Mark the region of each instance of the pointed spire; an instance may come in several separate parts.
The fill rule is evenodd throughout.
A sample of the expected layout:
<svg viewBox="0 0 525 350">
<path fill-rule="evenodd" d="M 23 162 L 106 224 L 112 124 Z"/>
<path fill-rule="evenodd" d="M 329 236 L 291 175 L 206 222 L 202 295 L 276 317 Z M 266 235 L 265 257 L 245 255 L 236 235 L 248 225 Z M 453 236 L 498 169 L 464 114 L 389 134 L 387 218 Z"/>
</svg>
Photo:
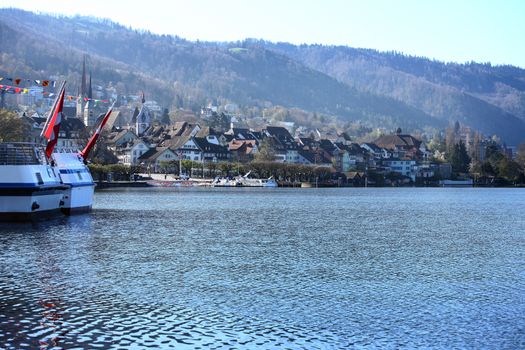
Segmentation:
<svg viewBox="0 0 525 350">
<path fill-rule="evenodd" d="M 83 63 L 82 76 L 80 91 L 80 95 L 83 97 L 85 96 L 87 91 L 86 90 L 86 55 L 84 55 Z"/>
<path fill-rule="evenodd" d="M 137 117 L 139 114 L 140 113 L 138 107 L 135 107 L 135 109 L 132 116 L 131 121 L 132 124 L 135 124 L 137 121 Z"/>
<path fill-rule="evenodd" d="M 91 99 L 92 99 L 93 95 L 92 94 L 92 76 L 90 71 L 89 84 L 88 95 L 87 97 Z"/>
</svg>

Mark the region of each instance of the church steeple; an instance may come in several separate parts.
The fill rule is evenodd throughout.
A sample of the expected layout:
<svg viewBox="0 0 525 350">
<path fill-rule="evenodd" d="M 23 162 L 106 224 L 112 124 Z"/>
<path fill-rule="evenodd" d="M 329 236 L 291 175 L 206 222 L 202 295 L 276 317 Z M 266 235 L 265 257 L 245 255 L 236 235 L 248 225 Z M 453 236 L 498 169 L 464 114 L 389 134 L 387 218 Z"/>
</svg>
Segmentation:
<svg viewBox="0 0 525 350">
<path fill-rule="evenodd" d="M 96 119 L 94 113 L 94 106 L 92 90 L 92 78 L 91 73 L 90 71 L 89 82 L 89 87 L 87 93 L 87 100 L 85 103 L 83 116 L 84 118 L 84 124 L 87 126 L 91 126 L 95 124 Z"/>
<path fill-rule="evenodd" d="M 86 94 L 86 55 L 84 55 L 82 73 L 81 83 L 80 92 L 80 96 L 84 97 Z"/>
<path fill-rule="evenodd" d="M 135 122 L 135 128 L 137 136 L 139 136 L 143 135 L 146 130 L 150 126 L 151 120 L 150 114 L 148 109 L 145 104 L 145 96 L 143 91 L 142 90 L 141 99 L 141 107 L 139 113 L 135 116 L 134 114 Z"/>
<path fill-rule="evenodd" d="M 90 71 L 89 82 L 88 96 L 86 96 L 90 99 L 94 98 L 93 97 L 92 92 L 92 75 Z"/>
<path fill-rule="evenodd" d="M 86 55 L 84 55 L 83 60 L 82 66 L 82 70 L 81 83 L 78 90 L 77 102 L 76 113 L 77 118 L 82 119 L 86 124 L 85 117 L 85 109 L 87 104 L 85 98 L 88 93 L 86 84 L 87 80 L 86 73 Z M 91 86 L 91 75 L 90 77 L 90 88 Z"/>
</svg>

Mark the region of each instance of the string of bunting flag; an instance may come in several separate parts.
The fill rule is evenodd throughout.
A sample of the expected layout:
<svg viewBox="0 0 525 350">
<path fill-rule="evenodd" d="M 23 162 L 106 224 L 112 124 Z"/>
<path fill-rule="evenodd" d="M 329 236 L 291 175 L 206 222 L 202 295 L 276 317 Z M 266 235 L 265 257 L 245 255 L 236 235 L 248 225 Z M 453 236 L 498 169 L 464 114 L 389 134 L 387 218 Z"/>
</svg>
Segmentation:
<svg viewBox="0 0 525 350">
<path fill-rule="evenodd" d="M 27 88 L 23 88 L 14 86 L 0 84 L 0 90 L 4 91 L 8 93 L 17 94 L 27 94 L 31 91 Z M 79 99 L 83 99 L 85 101 L 93 101 L 96 103 L 100 102 L 103 103 L 109 103 L 109 100 L 105 99 L 96 99 L 85 97 L 79 96 L 67 95 L 64 97 L 70 101 Z M 41 93 L 45 97 L 51 98 L 55 96 L 55 93 L 44 91 L 38 91 L 32 90 L 33 93 Z"/>
<path fill-rule="evenodd" d="M 55 87 L 57 82 L 58 81 L 52 80 L 36 80 L 30 79 L 16 78 L 4 77 L 0 77 L 0 82 L 5 81 L 12 82 L 15 86 L 19 86 L 20 84 L 25 83 L 35 84 L 39 86 L 48 87 Z"/>
</svg>

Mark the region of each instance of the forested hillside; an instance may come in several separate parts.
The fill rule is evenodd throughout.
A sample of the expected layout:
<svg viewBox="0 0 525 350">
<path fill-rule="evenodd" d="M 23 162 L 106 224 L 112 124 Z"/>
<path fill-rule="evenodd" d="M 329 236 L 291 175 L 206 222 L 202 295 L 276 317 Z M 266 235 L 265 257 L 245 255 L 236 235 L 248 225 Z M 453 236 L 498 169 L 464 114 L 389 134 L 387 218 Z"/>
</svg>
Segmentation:
<svg viewBox="0 0 525 350">
<path fill-rule="evenodd" d="M 39 79 L 51 75 L 69 80 L 72 90 L 79 85 L 81 64 L 84 54 L 89 55 L 88 65 L 96 83 L 105 86 L 110 84 L 123 94 L 135 94 L 142 89 L 168 108 L 183 107 L 196 110 L 212 99 L 224 104 L 230 102 L 245 106 L 296 108 L 313 113 L 336 117 L 343 121 L 359 121 L 365 125 L 390 129 L 400 126 L 406 130 L 430 127 L 443 127 L 457 120 L 487 134 L 497 134 L 511 144 L 525 140 L 525 72 L 518 68 L 473 64 L 467 65 L 449 64 L 396 54 L 344 47 L 314 46 L 298 46 L 251 40 L 235 43 L 191 42 L 175 36 L 157 35 L 124 27 L 106 20 L 81 17 L 61 17 L 42 15 L 11 9 L 0 9 L 0 75 L 5 76 L 27 76 Z"/>
<path fill-rule="evenodd" d="M 309 45 L 296 46 L 284 43 L 277 44 L 256 40 L 253 45 L 262 46 L 285 55 L 359 90 L 393 98 L 425 112 L 433 117 L 448 121 L 456 120 L 479 129 L 486 133 L 494 132 L 494 128 L 500 128 L 500 133 L 511 139 L 523 139 L 522 129 L 511 132 L 514 127 L 520 127 L 525 119 L 525 70 L 511 66 L 492 66 L 488 64 L 468 63 L 470 64 L 445 63 L 418 57 L 412 57 L 396 53 L 384 53 L 373 50 L 331 46 Z"/>
</svg>

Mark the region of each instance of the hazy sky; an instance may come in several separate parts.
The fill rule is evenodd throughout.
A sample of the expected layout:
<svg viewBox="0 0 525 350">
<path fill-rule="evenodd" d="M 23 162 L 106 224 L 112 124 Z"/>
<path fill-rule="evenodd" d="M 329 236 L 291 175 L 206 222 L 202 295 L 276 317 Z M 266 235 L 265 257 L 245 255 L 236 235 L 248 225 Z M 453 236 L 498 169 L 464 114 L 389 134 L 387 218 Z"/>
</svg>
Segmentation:
<svg viewBox="0 0 525 350">
<path fill-rule="evenodd" d="M 525 68 L 525 0 L 349 0 L 143 0 L 139 1 L 129 0 L 0 0 L 0 7 L 15 7 L 36 11 L 71 15 L 78 14 L 108 18 L 124 25 L 149 30 L 155 33 L 172 34 L 191 40 L 233 41 L 248 38 L 258 38 L 274 41 L 285 41 L 298 44 L 305 43 L 334 44 L 377 49 L 383 51 L 395 50 L 413 55 L 424 56 L 444 61 L 466 62 L 471 60 L 496 64 L 512 64 Z"/>
</svg>

